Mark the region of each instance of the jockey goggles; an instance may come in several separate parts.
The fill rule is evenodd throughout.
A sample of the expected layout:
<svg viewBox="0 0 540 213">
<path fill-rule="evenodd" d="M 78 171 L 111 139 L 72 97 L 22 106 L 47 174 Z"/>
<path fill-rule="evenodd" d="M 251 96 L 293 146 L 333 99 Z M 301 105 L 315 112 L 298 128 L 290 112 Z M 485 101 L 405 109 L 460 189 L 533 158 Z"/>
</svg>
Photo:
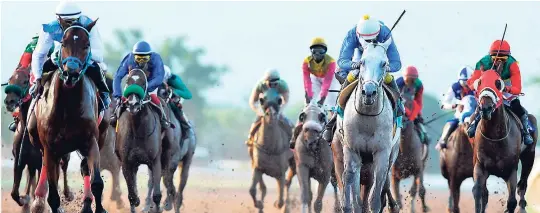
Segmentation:
<svg viewBox="0 0 540 213">
<path fill-rule="evenodd" d="M 321 54 L 321 55 L 326 53 L 326 50 L 322 48 L 312 48 L 311 50 L 312 54 Z"/>
<path fill-rule="evenodd" d="M 278 84 L 278 80 L 280 79 L 269 79 L 271 80 L 267 80 L 267 83 L 269 87 L 276 87 Z"/>
<path fill-rule="evenodd" d="M 147 63 L 150 59 L 150 55 L 135 55 L 134 58 L 137 63 Z"/>
<path fill-rule="evenodd" d="M 510 57 L 506 56 L 500 56 L 492 55 L 491 57 L 493 61 L 504 60 L 506 60 Z"/>
</svg>

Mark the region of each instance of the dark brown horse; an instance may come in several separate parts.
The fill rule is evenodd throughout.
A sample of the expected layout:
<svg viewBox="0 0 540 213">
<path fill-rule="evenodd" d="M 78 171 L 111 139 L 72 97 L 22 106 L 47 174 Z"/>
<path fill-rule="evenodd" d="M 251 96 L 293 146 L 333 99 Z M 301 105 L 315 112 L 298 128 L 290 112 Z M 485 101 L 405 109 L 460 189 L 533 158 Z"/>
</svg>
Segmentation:
<svg viewBox="0 0 540 213">
<path fill-rule="evenodd" d="M 127 112 L 121 114 L 118 119 L 116 130 L 116 146 L 115 150 L 122 164 L 122 170 L 128 189 L 128 197 L 130 204 L 131 212 L 135 212 L 135 208 L 140 205 L 140 201 L 137 190 L 137 184 L 136 175 L 139 167 L 142 163 L 148 166 L 153 186 L 149 186 L 153 197 L 154 206 L 149 210 L 156 212 L 161 212 L 160 203 L 162 197 L 160 189 L 160 182 L 162 175 L 162 155 L 163 147 L 162 143 L 163 137 L 160 121 L 160 116 L 156 110 L 152 109 L 151 102 L 147 93 L 147 76 L 143 70 L 139 69 L 131 69 L 127 77 L 126 88 L 123 93 L 126 98 L 124 103 L 127 108 Z"/>
<path fill-rule="evenodd" d="M 23 206 L 23 208 L 29 208 L 30 198 L 31 194 L 33 198 L 34 193 L 30 193 L 31 186 L 36 187 L 36 172 L 40 172 L 42 163 L 40 150 L 31 144 L 28 132 L 24 133 L 26 126 L 28 112 L 31 98 L 29 93 L 30 81 L 30 67 L 18 67 L 9 80 L 5 89 L 6 95 L 4 102 L 7 110 L 15 114 L 18 121 L 16 133 L 14 133 L 12 153 L 14 157 L 14 180 L 11 195 L 13 199 L 17 202 L 19 206 Z M 64 174 L 64 193 L 66 201 L 70 201 L 74 199 L 74 195 L 70 190 L 67 180 L 67 169 L 70 156 L 67 154 L 61 158 L 62 169 Z M 26 196 L 19 196 L 19 188 L 22 177 L 22 172 L 26 166 L 28 173 L 27 179 Z"/>
<path fill-rule="evenodd" d="M 471 145 L 465 131 L 464 125 L 460 124 L 454 132 L 449 136 L 446 149 L 442 149 L 440 152 L 440 166 L 443 177 L 447 179 L 450 192 L 448 203 L 448 213 L 459 213 L 460 186 L 464 180 L 473 176 L 473 165 L 471 160 L 473 155 Z"/>
<path fill-rule="evenodd" d="M 46 209 L 45 198 L 48 190 L 49 195 L 47 200 L 53 213 L 64 212 L 60 205 L 60 199 L 58 192 L 59 161 L 61 157 L 74 151 L 78 151 L 83 157 L 81 164 L 81 172 L 84 178 L 82 213 L 92 212 L 91 204 L 95 198 L 96 204 L 96 212 L 102 213 L 106 212 L 102 205 L 102 193 L 104 185 L 100 172 L 100 155 L 99 150 L 103 145 L 108 123 L 106 119 L 100 122 L 98 108 L 97 89 L 93 82 L 85 73 L 91 61 L 89 33 L 95 25 L 97 20 L 84 27 L 77 22 L 70 26 L 61 19 L 60 24 L 65 27 L 62 43 L 62 47 L 59 53 L 59 69 L 48 76 L 43 77 L 45 87 L 43 95 L 39 98 L 34 100 L 36 104 L 34 114 L 30 114 L 28 129 L 33 145 L 40 148 L 43 154 L 43 164 L 36 192 L 36 197 L 32 206 L 32 212 L 42 212 Z M 45 80 L 51 76 L 51 81 Z"/>
<path fill-rule="evenodd" d="M 475 184 L 472 190 L 475 201 L 475 208 L 477 213 L 481 213 L 485 212 L 488 200 L 488 191 L 486 187 L 487 178 L 492 175 L 502 178 L 507 184 L 509 197 L 508 197 L 506 209 L 507 212 L 514 212 L 518 203 L 516 197 L 516 183 L 518 188 L 518 192 L 520 196 L 519 206 L 523 212 L 527 204 L 525 197 L 527 186 L 527 180 L 533 165 L 535 152 L 534 148 L 537 141 L 536 132 L 534 136 L 534 143 L 528 148 L 522 144 L 522 136 L 520 120 L 509 110 L 504 106 L 502 92 L 505 85 L 496 71 L 492 70 L 483 71 L 480 78 L 475 82 L 475 89 L 478 95 L 479 103 L 478 113 L 481 113 L 481 119 L 476 130 L 473 146 L 473 163 L 474 167 L 473 176 Z M 521 177 L 518 184 L 517 179 L 517 175 L 518 163 L 521 161 L 522 166 Z M 531 123 L 536 126 L 536 119 L 531 115 L 529 115 Z"/>
<path fill-rule="evenodd" d="M 182 142 L 183 132 L 170 128 L 164 131 L 163 143 L 163 151 L 161 159 L 162 159 L 163 179 L 164 184 L 167 189 L 167 197 L 165 201 L 164 208 L 166 211 L 170 211 L 174 207 L 176 213 L 179 213 L 183 200 L 183 192 L 187 183 L 189 171 L 195 150 L 196 145 L 195 134 L 191 127 L 187 133 L 188 135 Z M 175 96 L 170 88 L 165 84 L 164 84 L 158 88 L 158 96 L 164 101 L 163 105 L 166 116 L 170 118 L 170 122 L 179 127 L 180 123 L 178 116 L 182 116 L 173 112 L 173 104 L 171 100 Z M 153 179 L 149 178 L 145 210 L 149 210 L 151 206 L 151 199 L 153 184 Z M 178 167 L 181 169 L 180 181 L 178 191 L 175 191 L 173 180 L 174 174 Z"/>
</svg>

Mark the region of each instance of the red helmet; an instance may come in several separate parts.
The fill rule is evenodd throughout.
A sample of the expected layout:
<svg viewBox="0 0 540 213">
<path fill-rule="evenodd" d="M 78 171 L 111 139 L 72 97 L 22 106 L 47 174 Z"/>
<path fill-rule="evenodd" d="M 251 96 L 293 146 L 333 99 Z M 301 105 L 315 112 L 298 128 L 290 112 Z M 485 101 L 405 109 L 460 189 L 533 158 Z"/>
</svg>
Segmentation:
<svg viewBox="0 0 540 213">
<path fill-rule="evenodd" d="M 410 77 L 418 78 L 418 72 L 416 68 L 417 67 L 412 66 L 408 66 L 404 71 L 403 76 Z"/>
<path fill-rule="evenodd" d="M 505 40 L 502 41 L 502 46 L 501 44 L 501 40 L 497 40 L 493 42 L 490 48 L 489 53 L 491 55 L 495 55 L 499 51 L 499 55 L 509 55 L 511 54 L 510 47 L 509 43 Z M 500 52 L 499 49 L 499 47 L 500 48 Z"/>
</svg>

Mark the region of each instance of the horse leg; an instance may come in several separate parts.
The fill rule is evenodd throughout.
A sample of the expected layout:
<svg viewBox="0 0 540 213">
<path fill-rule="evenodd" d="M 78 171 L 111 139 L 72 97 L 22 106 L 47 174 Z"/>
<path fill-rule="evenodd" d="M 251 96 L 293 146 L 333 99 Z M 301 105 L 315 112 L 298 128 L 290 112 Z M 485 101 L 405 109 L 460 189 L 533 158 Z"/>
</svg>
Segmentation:
<svg viewBox="0 0 540 213">
<path fill-rule="evenodd" d="M 87 159 L 87 166 L 89 170 L 89 174 L 85 174 L 84 181 L 84 204 L 88 204 L 91 205 L 92 199 L 91 195 L 93 195 L 95 199 L 96 213 L 105 213 L 107 212 L 104 208 L 102 204 L 102 198 L 104 186 L 104 183 L 100 173 L 100 154 L 98 145 L 96 137 L 90 140 L 90 145 Z M 91 189 L 91 192 L 86 190 Z"/>
<path fill-rule="evenodd" d="M 194 153 L 195 152 L 188 152 L 186 156 L 183 159 L 181 165 L 182 165 L 180 177 L 180 181 L 176 196 L 177 197 L 175 205 L 175 212 L 178 213 L 180 212 L 180 208 L 182 204 L 183 200 L 183 193 L 186 186 L 189 175 L 189 172 L 193 157 Z"/>
<path fill-rule="evenodd" d="M 343 147 L 343 155 L 344 169 L 342 177 L 343 185 L 342 198 L 342 209 L 343 213 L 347 213 L 352 212 L 354 207 L 355 212 L 359 212 L 362 206 L 358 198 L 358 193 L 353 193 L 359 190 L 359 183 L 360 173 L 359 169 L 361 166 L 362 162 L 358 155 L 354 151 L 347 147 Z"/>
<path fill-rule="evenodd" d="M 111 172 L 112 178 L 113 183 L 112 184 L 113 189 L 111 194 L 111 198 L 109 199 L 116 201 L 116 205 L 117 209 L 122 209 L 124 205 L 123 201 L 121 197 L 122 191 L 121 193 L 120 184 L 120 169 L 118 164 L 117 163 L 114 167 L 109 170 Z"/>
<path fill-rule="evenodd" d="M 52 159 L 54 158 L 50 156 L 46 159 L 47 163 L 47 170 L 48 174 L 47 174 L 49 189 L 49 195 L 47 199 L 48 202 L 51 209 L 53 213 L 61 213 L 65 212 L 62 210 L 60 201 L 61 203 L 60 197 L 58 193 L 58 189 L 59 169 L 59 159 Z"/>
<path fill-rule="evenodd" d="M 386 182 L 385 183 L 384 190 L 382 191 L 385 191 L 382 196 L 386 196 L 388 200 L 388 212 L 394 213 L 392 212 L 399 212 L 398 207 L 397 209 L 397 204 L 391 192 L 390 187 L 390 178 L 387 178 Z"/>
<path fill-rule="evenodd" d="M 319 213 L 322 212 L 323 200 L 324 195 L 325 191 L 326 188 L 329 183 L 329 179 L 328 178 L 324 178 L 326 179 L 319 181 L 318 189 L 317 193 L 317 197 L 314 204 L 314 211 L 315 213 Z"/>
<path fill-rule="evenodd" d="M 421 199 L 423 212 L 427 212 L 431 210 L 430 209 L 427 205 L 425 200 L 426 190 L 423 181 L 423 170 L 422 173 L 421 171 L 416 179 L 416 181 L 419 186 L 419 194 Z"/>
<path fill-rule="evenodd" d="M 395 198 L 396 203 L 399 209 L 402 209 L 403 205 L 402 204 L 402 198 L 400 192 L 400 180 L 396 173 L 395 169 L 392 169 L 392 179 L 391 183 L 392 189 L 392 193 Z"/>
<path fill-rule="evenodd" d="M 486 185 L 487 179 L 489 175 L 477 162 L 474 166 L 473 177 L 474 181 L 474 185 L 472 189 L 473 196 L 475 201 L 475 212 L 478 213 L 484 213 L 486 207 L 484 203 L 485 192 L 487 191 Z"/>
<path fill-rule="evenodd" d="M 135 208 L 139 206 L 140 204 L 140 200 L 138 196 L 137 187 L 137 181 L 136 176 L 138 169 L 138 164 L 134 165 L 133 163 L 129 162 L 128 163 L 126 158 L 121 162 L 123 162 L 122 169 L 123 175 L 125 179 L 128 190 L 128 199 L 130 203 L 130 212 L 132 213 L 136 213 Z"/>
<path fill-rule="evenodd" d="M 533 166 L 535 158 L 535 151 L 533 147 L 532 151 L 527 150 L 523 153 L 520 156 L 521 166 L 522 164 L 522 169 L 520 179 L 518 183 L 518 193 L 520 197 L 519 205 L 520 207 L 520 212 L 525 212 L 525 207 L 527 206 L 527 202 L 525 198 L 525 196 L 528 185 L 527 181 Z"/>
<path fill-rule="evenodd" d="M 27 170 L 27 183 L 25 191 L 25 196 L 20 198 L 22 202 L 24 207 L 22 208 L 28 208 L 28 205 L 31 199 L 30 192 L 33 185 L 34 187 L 35 183 L 36 169 L 34 168 L 30 165 L 28 165 Z"/>
<path fill-rule="evenodd" d="M 152 202 L 151 198 L 153 190 L 153 176 L 151 175 L 149 175 L 147 186 L 147 195 L 145 199 L 145 205 L 142 211 L 145 212 L 149 212 L 151 207 L 152 207 Z M 150 167 L 148 167 L 150 172 L 151 172 Z"/>
<path fill-rule="evenodd" d="M 302 204 L 301 205 L 301 209 L 302 213 L 304 213 L 311 212 L 310 205 L 311 201 L 309 195 L 310 191 L 309 178 L 309 169 L 304 165 L 299 165 L 297 168 L 298 177 L 301 195 L 301 200 Z"/>
<path fill-rule="evenodd" d="M 274 203 L 274 207 L 280 209 L 283 207 L 284 203 L 284 194 L 285 176 L 283 175 L 279 176 L 281 177 L 276 178 L 277 180 L 278 198 Z"/>
<path fill-rule="evenodd" d="M 256 168 L 253 170 L 252 179 L 252 183 L 250 188 L 249 191 L 250 194 L 254 203 L 254 206 L 259 209 L 260 212 L 262 212 L 263 206 L 263 202 L 261 201 L 256 199 L 256 192 L 257 194 L 256 186 L 262 179 L 262 172 Z"/>
<path fill-rule="evenodd" d="M 20 184 L 22 178 L 22 174 L 26 165 L 22 164 L 18 166 L 18 158 L 22 156 L 17 155 L 16 153 L 14 160 L 14 180 L 12 189 L 11 194 L 12 199 L 20 206 L 22 206 L 26 203 L 24 203 L 25 198 L 20 196 L 19 194 L 19 190 Z M 30 172 L 30 168 L 28 168 L 29 173 Z M 29 186 L 30 182 L 28 182 Z"/>
<path fill-rule="evenodd" d="M 164 208 L 167 212 L 168 211 L 172 210 L 174 203 L 173 205 L 176 196 L 176 192 L 175 187 L 173 181 L 173 177 L 177 167 L 177 165 L 173 166 L 167 166 L 170 168 L 166 168 L 165 173 L 163 177 L 163 179 L 167 192 L 167 197 L 165 201 Z"/>
<path fill-rule="evenodd" d="M 162 175 L 161 176 L 162 170 L 161 159 L 159 155 L 154 161 L 152 164 L 151 168 L 153 183 L 153 192 L 152 199 L 156 208 L 151 212 L 161 212 L 162 210 L 160 206 L 160 201 L 161 203 L 162 196 L 160 188 L 160 184 Z"/>
<path fill-rule="evenodd" d="M 375 167 L 374 172 L 374 184 L 371 189 L 369 201 L 370 205 L 371 212 L 380 212 L 381 208 L 381 193 L 387 177 L 390 164 L 389 160 L 390 154 L 390 150 L 385 150 L 387 151 L 382 151 L 374 154 L 373 161 L 373 166 Z"/>
<path fill-rule="evenodd" d="M 517 168 L 513 170 L 511 175 L 510 176 L 506 181 L 508 192 L 507 209 L 504 211 L 507 212 L 514 213 L 515 210 L 517 206 L 516 192 L 517 178 Z"/>
<path fill-rule="evenodd" d="M 412 184 L 409 192 L 410 196 L 410 212 L 413 213 L 415 212 L 416 208 L 415 209 L 416 200 L 416 196 L 418 188 L 418 179 L 415 175 L 415 179 L 412 182 Z"/>
<path fill-rule="evenodd" d="M 43 161 L 41 170 L 40 171 L 39 180 L 34 194 L 35 197 L 31 207 L 31 212 L 45 212 L 47 208 L 46 204 L 45 202 L 48 191 L 47 165 L 50 164 L 49 156 L 47 149 L 44 149 Z"/>
<path fill-rule="evenodd" d="M 337 179 L 336 177 L 334 168 L 332 168 L 331 175 L 331 183 L 333 187 L 334 191 L 334 212 L 338 212 L 339 210 L 339 203 L 338 188 Z"/>
<path fill-rule="evenodd" d="M 460 187 L 462 183 L 463 180 L 458 180 L 458 179 L 454 177 L 450 177 L 450 180 L 448 181 L 450 192 L 449 201 L 449 205 L 448 212 L 454 213 L 458 213 L 460 212 L 459 208 L 460 192 Z"/>
<path fill-rule="evenodd" d="M 65 154 L 61 159 L 61 167 L 63 174 L 63 182 L 64 188 L 63 193 L 65 197 L 66 201 L 70 202 L 70 201 L 74 200 L 75 197 L 73 191 L 72 193 L 68 184 L 68 179 L 67 175 L 68 163 L 70 158 L 70 154 Z"/>
</svg>

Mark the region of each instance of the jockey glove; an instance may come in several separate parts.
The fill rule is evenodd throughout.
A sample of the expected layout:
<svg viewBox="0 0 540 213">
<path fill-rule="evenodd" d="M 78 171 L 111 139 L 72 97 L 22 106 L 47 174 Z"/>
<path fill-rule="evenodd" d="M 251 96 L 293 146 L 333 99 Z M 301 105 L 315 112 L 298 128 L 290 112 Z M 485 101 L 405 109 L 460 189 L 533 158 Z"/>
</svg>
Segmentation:
<svg viewBox="0 0 540 213">
<path fill-rule="evenodd" d="M 35 97 L 37 97 L 41 95 L 43 91 L 43 86 L 41 84 L 41 78 L 37 78 L 35 82 L 34 98 Z"/>
<path fill-rule="evenodd" d="M 359 69 L 361 65 L 359 62 L 352 62 L 352 66 L 351 64 L 352 69 Z"/>
<path fill-rule="evenodd" d="M 316 103 L 320 106 L 319 107 L 323 105 L 326 97 L 321 97 L 319 101 Z"/>
<path fill-rule="evenodd" d="M 307 92 L 305 92 L 305 98 L 306 104 L 309 104 L 311 101 L 311 96 L 310 98 Z"/>
</svg>

